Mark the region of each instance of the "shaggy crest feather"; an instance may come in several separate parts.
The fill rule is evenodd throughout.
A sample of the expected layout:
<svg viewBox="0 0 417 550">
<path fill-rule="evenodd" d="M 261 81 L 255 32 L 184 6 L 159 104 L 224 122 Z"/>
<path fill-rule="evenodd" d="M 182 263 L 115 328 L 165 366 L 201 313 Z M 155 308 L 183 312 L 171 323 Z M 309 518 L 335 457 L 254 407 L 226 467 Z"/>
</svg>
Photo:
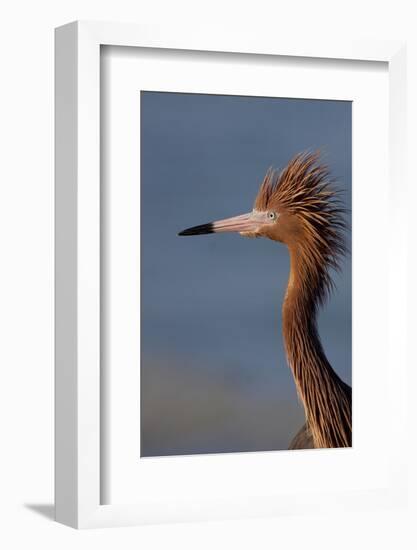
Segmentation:
<svg viewBox="0 0 417 550">
<path fill-rule="evenodd" d="M 347 250 L 344 239 L 344 232 L 346 228 L 345 215 L 346 211 L 339 198 L 340 192 L 335 188 L 327 167 L 319 162 L 320 152 L 305 152 L 297 155 L 291 160 L 284 170 L 280 171 L 270 168 L 265 176 L 254 204 L 255 210 L 274 210 L 280 213 L 286 212 L 297 217 L 303 226 L 303 237 L 299 244 L 302 261 L 299 268 L 306 270 L 302 279 L 306 284 L 305 293 L 314 293 L 314 297 L 321 306 L 334 287 L 330 269 L 340 271 L 340 263 Z"/>
</svg>

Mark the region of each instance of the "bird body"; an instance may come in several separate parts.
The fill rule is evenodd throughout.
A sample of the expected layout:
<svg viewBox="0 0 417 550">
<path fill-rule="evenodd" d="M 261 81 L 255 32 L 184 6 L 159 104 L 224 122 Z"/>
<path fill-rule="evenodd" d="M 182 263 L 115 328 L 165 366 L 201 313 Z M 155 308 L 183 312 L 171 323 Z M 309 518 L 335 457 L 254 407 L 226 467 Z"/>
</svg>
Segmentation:
<svg viewBox="0 0 417 550">
<path fill-rule="evenodd" d="M 298 395 L 304 407 L 306 422 L 290 444 L 290 448 L 309 448 L 350 447 L 352 439 L 351 388 L 341 380 L 326 358 L 317 329 L 317 315 L 319 307 L 323 305 L 334 287 L 330 271 L 340 269 L 340 260 L 346 252 L 343 235 L 345 229 L 344 210 L 330 179 L 328 169 L 320 164 L 318 153 L 302 153 L 294 157 L 283 171 L 268 170 L 259 190 L 252 212 L 224 220 L 193 227 L 183 231 L 179 235 L 195 235 L 235 231 L 246 237 L 265 237 L 287 245 L 290 257 L 290 272 L 282 310 L 282 323 L 285 348 L 288 363 L 293 375 Z"/>
</svg>

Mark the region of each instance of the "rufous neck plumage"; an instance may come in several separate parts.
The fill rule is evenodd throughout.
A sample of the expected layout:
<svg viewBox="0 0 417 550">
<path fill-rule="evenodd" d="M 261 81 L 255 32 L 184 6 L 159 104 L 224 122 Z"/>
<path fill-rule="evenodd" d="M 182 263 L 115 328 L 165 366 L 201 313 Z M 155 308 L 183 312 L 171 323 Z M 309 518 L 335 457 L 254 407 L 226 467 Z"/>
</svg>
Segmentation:
<svg viewBox="0 0 417 550">
<path fill-rule="evenodd" d="M 338 377 L 326 358 L 317 329 L 317 304 L 314 300 L 318 290 L 311 287 L 311 282 L 318 279 L 309 273 L 309 268 L 303 257 L 303 251 L 296 246 L 289 248 L 291 265 L 287 290 L 283 306 L 283 335 L 288 363 L 292 371 L 299 396 L 303 404 L 308 425 L 316 448 L 343 447 L 351 446 L 352 423 L 351 418 L 351 388 Z"/>
</svg>

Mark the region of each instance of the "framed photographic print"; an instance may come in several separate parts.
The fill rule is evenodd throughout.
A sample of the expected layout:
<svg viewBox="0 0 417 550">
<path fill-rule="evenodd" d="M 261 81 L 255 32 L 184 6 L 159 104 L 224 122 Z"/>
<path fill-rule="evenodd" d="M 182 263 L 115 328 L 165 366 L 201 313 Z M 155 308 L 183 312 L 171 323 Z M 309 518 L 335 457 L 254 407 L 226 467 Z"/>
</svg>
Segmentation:
<svg viewBox="0 0 417 550">
<path fill-rule="evenodd" d="M 404 499 L 405 475 L 400 473 L 404 457 L 404 395 L 406 364 L 404 346 L 405 296 L 398 292 L 398 281 L 405 280 L 403 252 L 393 245 L 406 235 L 399 205 L 403 183 L 404 105 L 404 44 L 394 42 L 284 43 L 271 37 L 242 35 L 191 29 L 184 33 L 130 25 L 77 22 L 56 30 L 56 519 L 75 528 L 211 518 L 250 517 L 339 507 L 343 509 L 398 504 Z"/>
</svg>

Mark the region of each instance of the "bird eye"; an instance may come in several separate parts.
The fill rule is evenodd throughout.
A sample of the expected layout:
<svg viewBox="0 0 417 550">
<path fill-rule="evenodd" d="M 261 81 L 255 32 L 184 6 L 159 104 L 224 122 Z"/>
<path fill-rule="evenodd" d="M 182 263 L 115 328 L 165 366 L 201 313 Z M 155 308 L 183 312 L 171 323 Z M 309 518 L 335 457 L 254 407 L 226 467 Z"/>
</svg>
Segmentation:
<svg viewBox="0 0 417 550">
<path fill-rule="evenodd" d="M 268 212 L 268 218 L 271 220 L 275 220 L 276 218 L 276 213 L 271 211 L 272 212 Z"/>
</svg>

